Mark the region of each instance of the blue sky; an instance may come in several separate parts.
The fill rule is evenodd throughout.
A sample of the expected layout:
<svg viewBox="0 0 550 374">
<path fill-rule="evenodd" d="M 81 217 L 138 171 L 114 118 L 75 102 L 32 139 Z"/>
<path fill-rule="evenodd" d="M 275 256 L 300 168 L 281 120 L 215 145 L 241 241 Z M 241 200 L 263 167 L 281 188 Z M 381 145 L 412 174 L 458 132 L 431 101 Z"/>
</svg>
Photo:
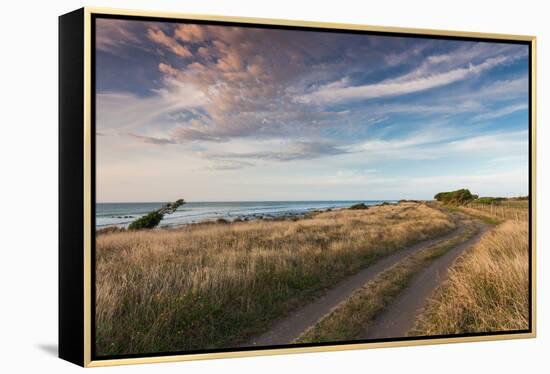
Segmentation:
<svg viewBox="0 0 550 374">
<path fill-rule="evenodd" d="M 528 49 L 527 45 L 300 31 L 100 19 L 96 20 L 97 196 L 98 202 L 143 201 L 165 201 L 181 198 L 191 201 L 314 200 L 432 198 L 436 192 L 466 187 L 483 196 L 515 196 L 528 194 Z"/>
</svg>

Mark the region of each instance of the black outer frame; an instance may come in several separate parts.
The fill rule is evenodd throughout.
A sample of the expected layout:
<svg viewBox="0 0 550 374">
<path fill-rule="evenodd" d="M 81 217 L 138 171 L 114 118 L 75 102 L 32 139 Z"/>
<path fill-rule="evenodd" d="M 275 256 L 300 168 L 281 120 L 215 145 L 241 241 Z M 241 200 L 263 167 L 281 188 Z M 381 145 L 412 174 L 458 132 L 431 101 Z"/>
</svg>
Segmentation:
<svg viewBox="0 0 550 374">
<path fill-rule="evenodd" d="M 84 172 L 83 168 L 84 156 L 84 128 L 83 124 L 84 112 L 84 9 L 82 8 L 59 17 L 59 162 L 59 282 L 58 286 L 59 296 L 58 304 L 59 308 L 59 357 L 84 367 L 84 254 L 83 250 L 84 236 L 83 218 L 84 214 Z"/>
<path fill-rule="evenodd" d="M 313 344 L 298 344 L 262 347 L 246 347 L 208 350 L 161 352 L 98 357 L 95 353 L 95 265 L 95 235 L 91 235 L 92 271 L 91 294 L 91 329 L 90 333 L 91 361 L 98 361 L 118 359 L 192 355 L 204 353 L 259 351 L 288 348 L 333 346 L 366 343 L 415 341 L 449 338 L 508 335 L 534 333 L 533 308 L 533 277 L 532 261 L 534 242 L 532 231 L 535 189 L 533 174 L 533 133 L 534 129 L 533 106 L 533 42 L 510 39 L 496 39 L 480 36 L 453 36 L 416 34 L 412 32 L 396 32 L 338 29 L 302 26 L 289 26 L 227 21 L 203 20 L 178 18 L 91 13 L 91 31 L 89 36 L 84 35 L 86 11 L 83 8 L 59 17 L 59 247 L 59 357 L 81 366 L 86 366 L 84 334 L 85 313 L 84 300 L 84 254 L 82 250 L 84 243 L 84 137 L 84 121 L 85 38 L 89 37 L 91 41 L 90 81 L 91 121 L 91 209 L 90 213 L 91 231 L 95 230 L 95 18 L 108 18 L 162 22 L 183 22 L 257 28 L 273 28 L 309 31 L 354 33 L 437 39 L 480 41 L 529 45 L 529 68 L 529 211 L 530 263 L 529 286 L 530 314 L 529 329 L 525 330 L 467 334 L 414 337 L 404 337 L 397 339 L 385 339 L 329 342 Z"/>
</svg>

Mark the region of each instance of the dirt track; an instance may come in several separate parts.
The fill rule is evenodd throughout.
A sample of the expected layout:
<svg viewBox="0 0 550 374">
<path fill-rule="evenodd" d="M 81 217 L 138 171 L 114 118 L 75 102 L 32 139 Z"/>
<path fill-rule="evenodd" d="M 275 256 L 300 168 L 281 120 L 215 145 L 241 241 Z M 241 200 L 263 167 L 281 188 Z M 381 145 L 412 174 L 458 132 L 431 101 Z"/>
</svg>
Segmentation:
<svg viewBox="0 0 550 374">
<path fill-rule="evenodd" d="M 264 346 L 289 344 L 303 332 L 313 325 L 351 295 L 356 290 L 385 270 L 413 253 L 460 234 L 464 231 L 464 226 L 459 223 L 457 228 L 451 232 L 440 237 L 424 241 L 386 257 L 336 285 L 319 298 L 276 323 L 270 330 L 249 342 L 248 346 Z M 401 294 L 395 302 L 391 304 L 388 310 L 376 322 L 376 327 L 368 330 L 375 334 L 373 338 L 383 337 L 400 332 L 414 320 L 417 308 L 422 306 L 424 300 L 437 285 L 439 281 L 437 275 L 444 272 L 462 251 L 479 239 L 484 230 L 482 229 L 479 234 L 454 248 L 430 265 L 413 283 L 410 288 L 417 287 L 419 291 L 406 289 L 403 293 L 408 296 L 402 299 Z M 391 318 L 399 318 L 395 324 Z"/>
<path fill-rule="evenodd" d="M 446 279 L 449 268 L 459 255 L 466 249 L 470 247 L 478 241 L 488 229 L 487 225 L 478 223 L 479 232 L 471 238 L 459 244 L 434 261 L 425 269 L 419 274 L 415 278 L 410 285 L 397 296 L 392 302 L 373 322 L 368 328 L 368 332 L 364 339 L 372 339 L 395 338 L 406 336 L 408 331 L 413 327 L 416 317 L 422 309 L 427 299 L 442 281 Z"/>
</svg>

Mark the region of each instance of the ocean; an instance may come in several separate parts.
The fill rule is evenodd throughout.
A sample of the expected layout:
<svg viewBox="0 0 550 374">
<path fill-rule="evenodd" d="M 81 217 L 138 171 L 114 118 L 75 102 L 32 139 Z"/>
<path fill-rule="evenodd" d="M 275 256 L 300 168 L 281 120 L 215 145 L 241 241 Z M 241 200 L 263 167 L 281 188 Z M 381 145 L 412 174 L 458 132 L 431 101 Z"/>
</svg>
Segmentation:
<svg viewBox="0 0 550 374">
<path fill-rule="evenodd" d="M 322 210 L 342 208 L 346 208 L 358 203 L 363 203 L 367 205 L 376 205 L 385 201 L 390 203 L 397 202 L 393 200 L 357 200 L 355 201 L 276 201 L 254 202 L 189 202 L 180 207 L 176 212 L 165 216 L 159 226 L 171 226 L 217 220 L 221 218 L 231 221 L 239 218 L 245 220 L 264 218 L 275 218 L 283 216 L 296 215 L 298 216 L 314 210 Z M 166 203 L 96 203 L 96 229 L 109 226 L 116 226 L 125 227 L 134 220 L 160 207 Z"/>
</svg>

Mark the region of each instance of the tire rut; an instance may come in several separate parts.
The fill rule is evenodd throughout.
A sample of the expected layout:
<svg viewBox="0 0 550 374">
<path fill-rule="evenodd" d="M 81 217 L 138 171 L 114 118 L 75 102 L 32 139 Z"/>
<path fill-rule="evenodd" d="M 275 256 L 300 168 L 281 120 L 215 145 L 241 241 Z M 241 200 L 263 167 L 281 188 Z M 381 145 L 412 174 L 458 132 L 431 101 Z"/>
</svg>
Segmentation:
<svg viewBox="0 0 550 374">
<path fill-rule="evenodd" d="M 425 248 L 429 247 L 435 244 L 449 239 L 464 232 L 465 227 L 461 222 L 457 220 L 457 228 L 450 232 L 438 237 L 420 242 L 407 248 L 394 253 L 381 259 L 372 265 L 345 279 L 329 290 L 323 295 L 304 307 L 300 308 L 284 318 L 275 323 L 270 330 L 252 339 L 247 345 L 252 347 L 289 344 L 301 334 L 328 314 L 339 304 L 345 300 L 356 290 L 385 270 L 410 255 Z"/>
<path fill-rule="evenodd" d="M 367 333 L 364 339 L 380 339 L 399 338 L 407 336 L 408 331 L 413 327 L 417 316 L 422 310 L 426 302 L 433 292 L 447 277 L 448 271 L 456 259 L 468 248 L 474 245 L 488 231 L 488 226 L 478 222 L 477 225 L 479 229 L 477 234 L 452 248 L 439 258 L 434 260 L 426 269 L 417 274 L 409 286 L 401 292 L 381 314 L 377 316 L 373 322 L 369 325 Z"/>
</svg>

